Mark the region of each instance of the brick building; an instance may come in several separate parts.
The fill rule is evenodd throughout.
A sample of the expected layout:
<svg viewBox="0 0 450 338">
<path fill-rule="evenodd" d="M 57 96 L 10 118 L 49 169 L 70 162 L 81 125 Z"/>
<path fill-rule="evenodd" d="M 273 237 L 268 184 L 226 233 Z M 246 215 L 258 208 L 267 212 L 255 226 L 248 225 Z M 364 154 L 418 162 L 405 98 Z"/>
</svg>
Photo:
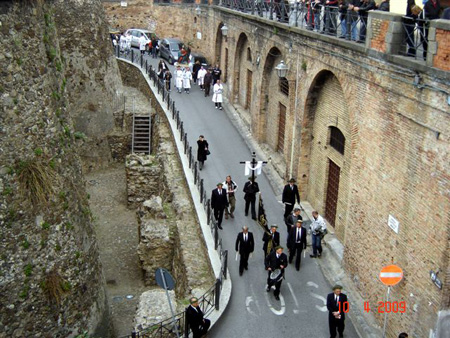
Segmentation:
<svg viewBox="0 0 450 338">
<path fill-rule="evenodd" d="M 406 301 L 408 311 L 391 315 L 388 336 L 392 337 L 404 330 L 414 337 L 426 337 L 439 331 L 449 321 L 450 293 L 449 245 L 450 231 L 450 165 L 449 146 L 450 124 L 450 21 L 439 20 L 431 23 L 427 61 L 412 60 L 399 55 L 400 45 L 404 35 L 400 15 L 371 11 L 368 23 L 368 35 L 365 44 L 358 44 L 268 20 L 257 16 L 216 6 L 202 6 L 202 13 L 197 13 L 193 7 L 148 5 L 129 1 L 127 10 L 104 4 L 112 23 L 126 28 L 142 18 L 136 13 L 146 13 L 158 23 L 157 32 L 159 36 L 178 36 L 221 66 L 227 86 L 226 98 L 239 112 L 255 137 L 267 151 L 281 176 L 285 178 L 296 177 L 300 186 L 302 199 L 308 200 L 327 220 L 344 247 L 343 265 L 364 298 L 374 306 L 385 297 L 385 287 L 377 280 L 380 268 L 393 262 L 403 268 L 405 277 L 392 291 L 392 301 Z M 282 60 L 290 67 L 285 79 L 278 78 L 275 68 Z M 439 271 L 438 277 L 443 283 L 441 289 L 432 282 L 429 271 Z M 397 233 L 387 225 L 390 217 L 400 222 Z M 221 28 L 225 25 L 229 28 L 227 37 L 223 36 Z M 378 323 L 382 324 L 383 314 L 375 313 Z M 185 20 L 179 24 L 175 19 L 182 16 Z M 196 39 L 197 32 L 201 32 L 202 39 Z"/>
</svg>

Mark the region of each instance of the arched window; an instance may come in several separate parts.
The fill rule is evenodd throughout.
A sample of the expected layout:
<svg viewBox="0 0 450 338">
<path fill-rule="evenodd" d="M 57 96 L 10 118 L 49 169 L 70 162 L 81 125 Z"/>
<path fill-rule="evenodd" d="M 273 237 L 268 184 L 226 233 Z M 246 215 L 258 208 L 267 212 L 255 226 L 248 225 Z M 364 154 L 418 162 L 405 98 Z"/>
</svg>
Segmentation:
<svg viewBox="0 0 450 338">
<path fill-rule="evenodd" d="M 252 62 L 252 60 L 251 51 L 249 47 L 247 49 L 247 61 Z"/>
<path fill-rule="evenodd" d="M 330 146 L 337 150 L 337 151 L 343 155 L 344 155 L 345 147 L 345 138 L 341 131 L 336 127 L 331 126 L 330 128 L 329 126 L 330 132 L 330 137 L 329 142 Z"/>
<path fill-rule="evenodd" d="M 289 80 L 288 82 L 287 78 L 284 77 L 279 79 L 279 88 L 280 92 L 287 96 L 289 96 Z"/>
</svg>

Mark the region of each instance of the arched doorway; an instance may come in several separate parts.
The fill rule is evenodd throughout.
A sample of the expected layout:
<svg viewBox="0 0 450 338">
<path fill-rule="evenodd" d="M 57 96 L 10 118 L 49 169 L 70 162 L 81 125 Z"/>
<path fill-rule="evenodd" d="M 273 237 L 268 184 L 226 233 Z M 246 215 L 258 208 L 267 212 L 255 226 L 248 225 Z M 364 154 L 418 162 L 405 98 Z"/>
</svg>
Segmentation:
<svg viewBox="0 0 450 338">
<path fill-rule="evenodd" d="M 252 82 L 252 68 L 251 57 L 249 62 L 248 56 L 249 50 L 251 51 L 249 41 L 245 33 L 240 33 L 236 46 L 235 53 L 234 63 L 233 84 L 234 82 L 233 91 L 234 103 L 238 104 L 246 109 L 249 109 L 252 85 L 247 83 Z"/>
<path fill-rule="evenodd" d="M 266 143 L 275 151 L 279 151 L 279 143 L 281 139 L 279 136 L 281 128 L 280 121 L 283 121 L 280 114 L 286 114 L 286 104 L 283 97 L 280 96 L 279 89 L 279 79 L 275 70 L 276 65 L 282 60 L 282 53 L 278 48 L 272 47 L 267 54 L 265 58 L 261 83 L 260 100 L 260 112 L 257 121 L 257 130 L 255 133 L 258 137 L 259 142 Z"/>
<path fill-rule="evenodd" d="M 216 38 L 215 49 L 214 60 L 210 61 L 212 65 L 217 64 L 221 65 L 222 68 L 221 58 L 222 60 L 222 46 L 223 36 L 221 28 L 225 25 L 221 22 L 218 27 L 216 31 Z"/>
<path fill-rule="evenodd" d="M 349 175 L 351 160 L 350 138 L 351 128 L 350 119 L 346 102 L 340 82 L 332 72 L 325 70 L 318 73 L 311 85 L 306 102 L 302 133 L 301 154 L 302 154 L 299 165 L 299 175 L 302 179 L 301 184 L 303 194 L 314 207 L 326 218 L 328 223 L 336 228 L 336 232 L 339 238 L 344 239 L 344 227 L 347 216 L 347 205 L 349 182 Z"/>
</svg>

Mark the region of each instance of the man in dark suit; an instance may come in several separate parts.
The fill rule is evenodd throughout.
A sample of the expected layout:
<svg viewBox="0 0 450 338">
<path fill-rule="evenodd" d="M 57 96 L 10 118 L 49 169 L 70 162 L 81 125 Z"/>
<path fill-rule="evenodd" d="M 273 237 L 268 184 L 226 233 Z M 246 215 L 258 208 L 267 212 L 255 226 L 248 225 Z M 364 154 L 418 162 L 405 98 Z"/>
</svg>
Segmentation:
<svg viewBox="0 0 450 338">
<path fill-rule="evenodd" d="M 256 195 L 259 191 L 259 187 L 257 182 L 253 181 L 255 180 L 250 175 L 249 180 L 249 181 L 245 183 L 243 190 L 245 194 L 244 197 L 245 202 L 246 200 L 245 207 L 245 216 L 248 216 L 248 210 L 250 205 L 251 205 L 251 209 L 252 217 L 253 220 L 256 220 L 256 212 L 255 207 Z"/>
<path fill-rule="evenodd" d="M 275 247 L 279 246 L 280 244 L 280 235 L 277 231 L 278 226 L 274 224 L 272 226 L 271 224 L 271 228 L 270 232 L 265 231 L 262 239 L 264 243 L 263 245 L 264 257 L 265 258 L 273 251 L 274 251 Z"/>
<path fill-rule="evenodd" d="M 289 258 L 289 263 L 292 263 L 293 258 L 296 254 L 296 258 L 295 265 L 297 272 L 300 268 L 302 249 L 306 249 L 307 243 L 307 230 L 301 226 L 303 222 L 300 218 L 296 223 L 296 227 L 292 228 L 289 237 L 289 241 L 288 246 L 290 251 Z"/>
<path fill-rule="evenodd" d="M 280 289 L 281 285 L 284 275 L 284 271 L 288 264 L 288 260 L 286 254 L 283 253 L 283 247 L 277 246 L 274 251 L 267 256 L 265 260 L 265 267 L 268 272 L 268 276 L 266 292 L 270 292 L 271 286 L 275 285 L 275 289 L 274 294 L 276 300 L 279 300 Z M 281 269 L 281 273 L 279 277 L 275 279 L 271 279 L 271 273 L 277 269 Z"/>
<path fill-rule="evenodd" d="M 296 223 L 298 219 L 302 220 L 301 211 L 301 209 L 299 208 L 294 208 L 293 212 L 285 219 L 285 223 L 287 228 L 288 238 L 289 236 L 290 230 L 296 226 Z"/>
<path fill-rule="evenodd" d="M 336 338 L 336 330 L 338 331 L 339 337 L 343 337 L 343 334 L 345 326 L 345 314 L 348 310 L 349 305 L 347 300 L 347 296 L 341 292 L 342 286 L 338 285 L 334 285 L 332 293 L 328 294 L 327 299 L 327 308 L 329 312 L 329 322 L 330 338 Z"/>
<path fill-rule="evenodd" d="M 213 189 L 211 196 L 211 207 L 214 211 L 214 214 L 215 218 L 218 222 L 218 227 L 219 229 L 223 229 L 221 225 L 222 223 L 223 215 L 224 211 L 228 206 L 228 201 L 227 194 L 226 190 L 222 188 L 223 184 L 222 183 L 218 183 L 217 185 L 217 189 Z"/>
<path fill-rule="evenodd" d="M 210 320 L 204 318 L 203 312 L 201 310 L 198 303 L 198 299 L 195 297 L 190 298 L 190 305 L 186 309 L 186 319 L 193 333 L 193 338 L 199 338 L 206 334 L 210 326 Z"/>
<path fill-rule="evenodd" d="M 284 219 L 286 219 L 292 211 L 294 207 L 296 199 L 299 204 L 300 202 L 300 197 L 297 185 L 295 183 L 295 179 L 291 178 L 289 181 L 289 184 L 285 185 L 282 195 L 282 203 L 286 204 L 285 205 L 285 208 Z"/>
<path fill-rule="evenodd" d="M 254 241 L 253 234 L 248 231 L 248 227 L 244 226 L 242 229 L 242 232 L 239 233 L 236 240 L 235 247 L 236 252 L 239 252 L 240 256 L 239 273 L 242 277 L 243 269 L 248 270 L 248 262 L 249 256 L 254 250 Z"/>
</svg>

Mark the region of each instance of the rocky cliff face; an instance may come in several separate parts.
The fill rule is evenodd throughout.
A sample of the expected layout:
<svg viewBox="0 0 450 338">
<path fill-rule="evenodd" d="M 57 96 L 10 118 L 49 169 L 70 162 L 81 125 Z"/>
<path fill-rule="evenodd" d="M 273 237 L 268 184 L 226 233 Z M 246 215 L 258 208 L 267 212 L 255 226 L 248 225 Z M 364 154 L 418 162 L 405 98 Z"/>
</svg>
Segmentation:
<svg viewBox="0 0 450 338">
<path fill-rule="evenodd" d="M 113 126 L 112 107 L 120 82 L 117 66 L 110 51 L 110 43 L 100 1 L 87 0 L 41 1 L 0 1 L 0 93 L 2 104 L 0 112 L 0 303 L 0 337 L 71 337 L 87 331 L 92 333 L 98 329 L 106 312 L 105 295 L 97 245 L 93 230 L 93 223 L 83 180 L 81 155 L 88 149 L 91 161 L 87 166 L 108 162 L 109 150 L 101 137 Z M 100 335 L 107 336 L 105 329 Z"/>
</svg>

